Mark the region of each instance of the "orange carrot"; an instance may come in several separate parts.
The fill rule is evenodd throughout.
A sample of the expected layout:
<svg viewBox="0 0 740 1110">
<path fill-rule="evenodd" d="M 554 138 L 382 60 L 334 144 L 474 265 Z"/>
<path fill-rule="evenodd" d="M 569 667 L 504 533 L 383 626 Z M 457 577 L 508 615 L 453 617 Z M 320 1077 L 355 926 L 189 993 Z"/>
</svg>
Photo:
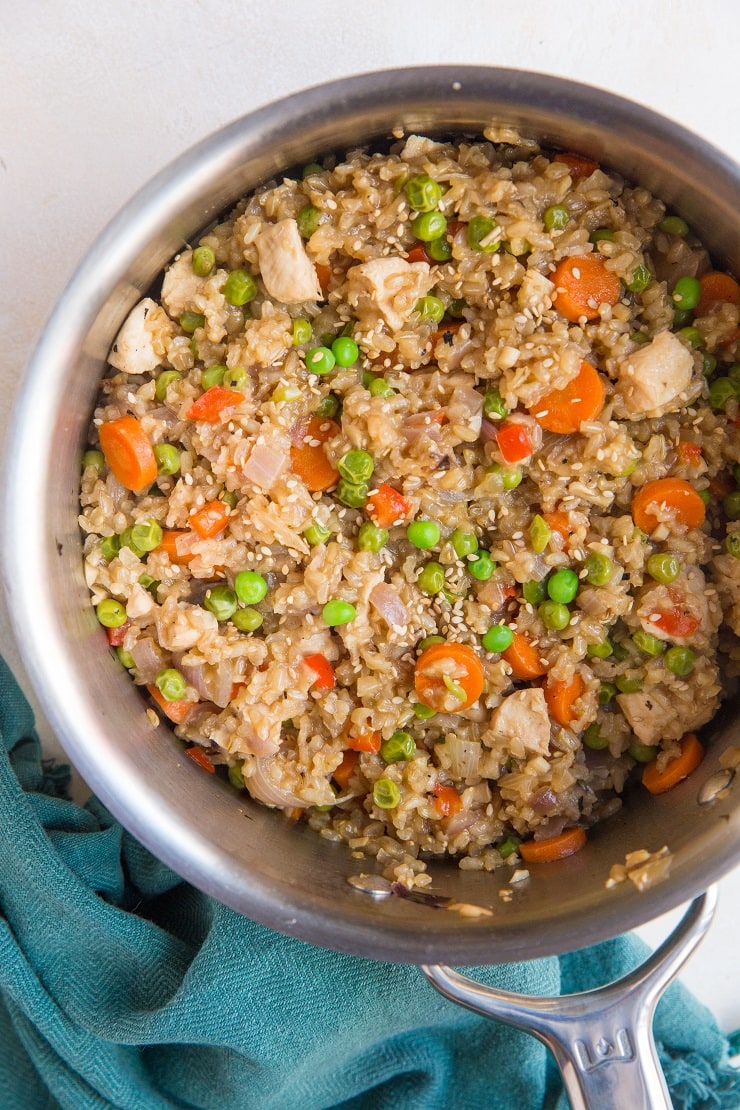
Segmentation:
<svg viewBox="0 0 740 1110">
<path fill-rule="evenodd" d="M 343 790 L 347 790 L 350 779 L 356 768 L 359 761 L 359 752 L 349 749 L 344 751 L 342 761 L 332 773 L 332 776 L 338 785 Z"/>
<path fill-rule="evenodd" d="M 702 461 L 702 452 L 699 444 L 689 441 L 683 440 L 679 442 L 677 449 L 677 457 L 680 465 L 684 466 L 699 467 Z"/>
<path fill-rule="evenodd" d="M 116 478 L 124 487 L 137 492 L 155 481 L 157 474 L 157 463 L 150 440 L 135 416 L 127 415 L 102 424 L 99 430 L 100 445 L 106 460 Z"/>
<path fill-rule="evenodd" d="M 543 676 L 547 672 L 547 668 L 541 661 L 539 653 L 528 637 L 524 633 L 515 632 L 511 645 L 500 654 L 512 668 L 512 677 L 518 681 L 528 680 Z"/>
<path fill-rule="evenodd" d="M 554 511 L 540 514 L 552 531 L 558 533 L 562 536 L 563 540 L 567 542 L 574 533 L 575 529 L 570 520 L 570 512 L 562 510 L 552 510 Z"/>
<path fill-rule="evenodd" d="M 647 534 L 652 533 L 659 523 L 656 513 L 659 507 L 665 507 L 672 511 L 673 520 L 691 529 L 698 528 L 704 523 L 706 512 L 704 502 L 692 485 L 683 479 L 673 476 L 648 482 L 637 491 L 632 501 L 632 515 L 635 525 Z"/>
<path fill-rule="evenodd" d="M 571 178 L 575 181 L 588 177 L 599 168 L 599 164 L 592 160 L 574 153 L 564 152 L 556 154 L 553 158 L 553 161 L 564 163 L 569 167 Z"/>
<path fill-rule="evenodd" d="M 495 435 L 498 447 L 504 462 L 508 465 L 513 465 L 531 456 L 533 448 L 529 433 L 525 425 L 515 421 L 509 422 L 505 421 L 496 428 Z"/>
<path fill-rule="evenodd" d="M 366 513 L 379 528 L 389 528 L 396 524 L 401 523 L 409 516 L 412 506 L 411 502 L 398 491 L 386 483 L 382 483 L 373 494 L 369 495 L 365 508 Z"/>
<path fill-rule="evenodd" d="M 379 751 L 382 741 L 382 737 L 380 731 L 368 731 L 370 730 L 352 736 L 348 735 L 345 739 L 348 748 L 357 752 L 375 752 Z"/>
<path fill-rule="evenodd" d="M 327 296 L 331 276 L 331 269 L 329 266 L 315 262 L 315 268 L 320 287 L 325 299 Z"/>
<path fill-rule="evenodd" d="M 211 423 L 218 422 L 223 412 L 238 405 L 245 399 L 242 392 L 217 385 L 214 385 L 193 402 L 186 412 L 186 418 L 192 420 L 200 420 Z"/>
<path fill-rule="evenodd" d="M 435 799 L 435 808 L 440 817 L 449 817 L 459 812 L 462 807 L 462 798 L 456 789 L 452 786 L 441 784 L 436 784 L 432 789 Z"/>
<path fill-rule="evenodd" d="M 188 562 L 193 558 L 192 554 L 178 554 L 177 546 L 177 542 L 180 538 L 192 534 L 187 530 L 164 530 L 162 534 L 162 539 L 156 550 L 164 552 L 172 563 L 184 563 Z"/>
<path fill-rule="evenodd" d="M 459 320 L 444 322 L 432 335 L 430 339 L 434 348 L 440 340 L 444 340 L 447 344 L 452 344 L 452 338 L 457 332 L 464 321 Z"/>
<path fill-rule="evenodd" d="M 163 696 L 158 688 L 153 684 L 148 684 L 146 689 L 162 711 L 172 723 L 182 723 L 188 718 L 197 703 L 183 699 L 176 701 L 167 701 Z"/>
<path fill-rule="evenodd" d="M 690 636 L 699 628 L 700 622 L 699 618 L 687 607 L 685 597 L 682 592 L 674 587 L 668 586 L 668 592 L 671 604 L 671 608 L 654 613 L 657 619 L 650 622 L 671 638 L 685 638 Z"/>
<path fill-rule="evenodd" d="M 215 773 L 215 767 L 201 746 L 194 745 L 185 749 L 185 754 L 189 756 L 196 764 L 211 774 Z"/>
<path fill-rule="evenodd" d="M 109 644 L 115 647 L 122 646 L 125 638 L 126 633 L 131 626 L 131 622 L 127 620 L 122 625 L 115 627 L 106 627 L 106 632 Z"/>
<path fill-rule="evenodd" d="M 324 444 L 340 431 L 339 424 L 327 418 L 314 415 L 296 421 L 291 430 L 291 443 L 290 453 L 292 470 L 304 483 L 310 492 L 321 492 L 336 484 L 339 478 L 338 472 L 326 454 Z"/>
<path fill-rule="evenodd" d="M 218 499 L 208 502 L 191 514 L 189 519 L 193 529 L 201 539 L 209 539 L 219 534 L 226 526 L 230 513 L 229 505 Z"/>
<path fill-rule="evenodd" d="M 666 764 L 662 771 L 657 770 L 656 761 L 647 764 L 643 772 L 642 781 L 646 788 L 653 794 L 662 793 L 670 789 L 689 776 L 700 764 L 704 756 L 704 749 L 694 733 L 686 733 L 681 741 L 681 750 L 679 755 Z"/>
<path fill-rule="evenodd" d="M 740 305 L 740 284 L 728 274 L 720 271 L 710 271 L 699 278 L 701 293 L 699 301 L 694 311 L 696 317 L 706 314 L 711 307 L 718 302 L 728 302 L 735 305 Z"/>
<path fill-rule="evenodd" d="M 418 244 L 408 250 L 406 261 L 410 263 L 423 262 L 430 263 L 433 261 L 422 244 Z"/>
<path fill-rule="evenodd" d="M 485 673 L 479 657 L 470 646 L 455 641 L 431 644 L 418 658 L 415 668 L 415 687 L 417 698 L 422 704 L 438 711 L 459 712 L 469 708 L 482 694 L 485 684 Z M 454 708 L 449 707 L 454 702 Z"/>
<path fill-rule="evenodd" d="M 574 827 L 566 830 L 556 836 L 541 840 L 532 840 L 521 843 L 518 850 L 523 860 L 528 863 L 543 863 L 552 862 L 569 856 L 580 850 L 586 843 L 586 834 L 584 828 Z"/>
<path fill-rule="evenodd" d="M 621 294 L 621 283 L 619 277 L 612 271 L 606 268 L 604 260 L 598 255 L 591 254 L 575 257 L 568 257 L 560 262 L 551 276 L 556 288 L 553 303 L 554 307 L 570 321 L 576 323 L 583 317 L 590 321 L 599 317 L 599 306 L 603 303 L 613 305 L 618 301 Z"/>
<path fill-rule="evenodd" d="M 562 389 L 554 391 L 547 395 L 529 410 L 532 415 L 544 429 L 560 434 L 569 434 L 577 432 L 582 422 L 596 418 L 603 408 L 605 397 L 605 388 L 602 378 L 590 363 L 583 361 L 576 377 Z"/>
<path fill-rule="evenodd" d="M 574 706 L 581 697 L 585 689 L 584 682 L 580 674 L 576 673 L 570 682 L 562 681 L 548 682 L 543 689 L 550 716 L 557 723 L 564 727 L 568 727 L 577 715 Z"/>
<path fill-rule="evenodd" d="M 312 686 L 313 690 L 330 690 L 334 688 L 336 684 L 336 677 L 332 665 L 323 654 L 318 653 L 312 655 L 306 656 L 303 661 L 316 676 Z"/>
</svg>

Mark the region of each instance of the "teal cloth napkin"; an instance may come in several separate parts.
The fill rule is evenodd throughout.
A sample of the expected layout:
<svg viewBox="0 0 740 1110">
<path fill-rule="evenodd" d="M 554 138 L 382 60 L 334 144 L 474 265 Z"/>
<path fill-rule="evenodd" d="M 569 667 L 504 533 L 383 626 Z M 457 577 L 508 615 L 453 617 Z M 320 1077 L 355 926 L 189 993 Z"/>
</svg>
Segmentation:
<svg viewBox="0 0 740 1110">
<path fill-rule="evenodd" d="M 0 1105 L 5 1110 L 105 1108 L 227 1110 L 398 1110 L 533 1110 L 568 1106 L 546 1048 L 530 1036 L 474 1015 L 440 997 L 415 967 L 390 965 L 326 951 L 267 930 L 193 889 L 136 843 L 94 797 L 83 808 L 66 799 L 66 770 L 43 763 L 30 709 L 4 662 L 0 661 Z M 740 1074 L 727 1066 L 727 1044 L 709 1012 L 675 984 L 658 1007 L 654 1029 L 676 1108 L 740 1108 Z M 586 989 L 619 977 L 645 957 L 645 946 L 630 936 L 556 959 L 472 969 L 476 978 L 505 989 L 552 995 Z"/>
</svg>

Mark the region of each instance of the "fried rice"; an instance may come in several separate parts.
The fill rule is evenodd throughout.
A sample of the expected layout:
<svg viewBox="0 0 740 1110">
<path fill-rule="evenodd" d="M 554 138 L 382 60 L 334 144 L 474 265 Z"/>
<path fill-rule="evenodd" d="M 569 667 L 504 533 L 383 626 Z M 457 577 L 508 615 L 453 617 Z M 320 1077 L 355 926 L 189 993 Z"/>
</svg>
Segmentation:
<svg viewBox="0 0 740 1110">
<path fill-rule="evenodd" d="M 616 812 L 624 786 L 648 765 L 660 776 L 681 754 L 685 735 L 710 722 L 720 704 L 740 630 L 740 511 L 732 470 L 740 459 L 736 354 L 740 310 L 730 284 L 712 298 L 711 261 L 695 235 L 657 197 L 586 159 L 547 151 L 512 131 L 491 131 L 478 141 L 443 142 L 412 135 L 382 152 L 358 150 L 262 186 L 171 262 L 156 290 L 135 305 L 111 349 L 83 465 L 81 508 L 86 581 L 109 639 L 152 709 L 167 717 L 197 760 L 267 806 L 279 807 L 409 885 L 427 884 L 426 860 L 449 855 L 464 869 L 492 870 Z M 599 279 L 579 302 L 579 288 L 593 270 Z"/>
</svg>

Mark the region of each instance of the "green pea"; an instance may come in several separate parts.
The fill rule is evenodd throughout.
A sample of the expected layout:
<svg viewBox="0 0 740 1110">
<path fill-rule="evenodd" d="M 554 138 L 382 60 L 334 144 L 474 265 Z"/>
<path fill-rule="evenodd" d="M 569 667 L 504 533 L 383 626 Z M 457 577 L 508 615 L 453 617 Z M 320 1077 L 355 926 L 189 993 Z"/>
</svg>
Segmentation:
<svg viewBox="0 0 740 1110">
<path fill-rule="evenodd" d="M 570 215 L 567 209 L 561 205 L 552 205 L 545 210 L 543 214 L 543 220 L 545 227 L 548 231 L 564 229 L 570 220 Z"/>
<path fill-rule="evenodd" d="M 439 298 L 429 295 L 418 300 L 415 306 L 415 311 L 422 320 L 426 320 L 432 323 L 437 324 L 441 322 L 445 314 L 445 308 L 444 304 Z"/>
<path fill-rule="evenodd" d="M 644 265 L 640 264 L 632 271 L 631 279 L 627 284 L 627 290 L 635 293 L 642 292 L 650 283 L 652 279 L 651 273 Z"/>
<path fill-rule="evenodd" d="M 598 703 L 601 705 L 608 705 L 618 692 L 616 685 L 610 682 L 602 682 L 598 695 Z"/>
<path fill-rule="evenodd" d="M 426 550 L 436 546 L 439 542 L 441 534 L 440 527 L 435 521 L 414 521 L 407 526 L 406 535 L 409 542 L 414 546 L 422 550 Z"/>
<path fill-rule="evenodd" d="M 236 366 L 237 367 L 226 368 L 223 378 L 223 385 L 228 388 L 239 390 L 243 390 L 246 384 L 248 376 L 244 367 Z"/>
<path fill-rule="evenodd" d="M 373 382 L 377 380 L 376 376 L 371 372 L 365 369 L 362 373 L 362 384 L 364 388 L 369 390 Z"/>
<path fill-rule="evenodd" d="M 391 780 L 384 778 L 377 779 L 373 787 L 373 801 L 378 808 L 390 810 L 396 808 L 400 800 L 400 790 L 396 783 Z"/>
<path fill-rule="evenodd" d="M 173 370 L 166 370 L 159 374 L 156 379 L 155 388 L 155 396 L 161 403 L 166 400 L 167 391 L 170 385 L 177 381 L 182 380 L 182 374 Z"/>
<path fill-rule="evenodd" d="M 449 538 L 449 540 L 458 558 L 463 559 L 469 555 L 474 554 L 478 551 L 479 543 L 477 536 L 473 533 L 455 529 Z"/>
<path fill-rule="evenodd" d="M 655 553 L 648 558 L 646 566 L 649 574 L 654 580 L 666 585 L 671 583 L 677 579 L 680 573 L 680 563 L 674 556 L 668 553 Z"/>
<path fill-rule="evenodd" d="M 650 337 L 645 333 L 641 331 L 635 331 L 630 334 L 630 339 L 638 345 L 643 345 L 650 342 Z"/>
<path fill-rule="evenodd" d="M 421 703 L 415 703 L 413 706 L 413 711 L 416 718 L 422 720 L 426 720 L 431 718 L 436 715 L 436 711 Z"/>
<path fill-rule="evenodd" d="M 350 508 L 361 508 L 366 503 L 369 491 L 369 487 L 367 482 L 355 483 L 342 478 L 337 485 L 336 496 L 339 501 Z"/>
<path fill-rule="evenodd" d="M 318 346 L 308 350 L 305 357 L 307 371 L 321 375 L 326 374 L 330 372 L 335 368 L 336 360 L 332 351 L 327 346 Z"/>
<path fill-rule="evenodd" d="M 589 241 L 595 245 L 602 241 L 615 241 L 615 233 L 613 229 L 604 227 L 594 230 L 589 236 Z"/>
<path fill-rule="evenodd" d="M 461 298 L 455 298 L 450 301 L 447 307 L 447 314 L 454 319 L 464 319 L 464 310 L 468 307 L 466 301 Z"/>
<path fill-rule="evenodd" d="M 510 491 L 518 487 L 521 483 L 523 479 L 523 472 L 521 467 L 515 465 L 509 467 L 498 464 L 494 464 L 488 472 L 496 475 L 500 480 L 504 490 Z"/>
<path fill-rule="evenodd" d="M 323 172 L 324 168 L 319 162 L 312 162 L 306 165 L 305 165 L 302 171 L 302 177 L 304 180 L 308 177 Z"/>
<path fill-rule="evenodd" d="M 173 444 L 159 444 L 154 446 L 153 451 L 158 467 L 158 473 L 164 475 L 171 476 L 179 472 L 180 468 L 180 452 Z"/>
<path fill-rule="evenodd" d="M 238 761 L 228 767 L 227 777 L 230 784 L 237 790 L 244 790 L 243 765 L 244 761 Z"/>
<path fill-rule="evenodd" d="M 334 393 L 329 393 L 318 404 L 315 411 L 318 416 L 331 419 L 335 418 L 340 408 L 340 398 Z"/>
<path fill-rule="evenodd" d="M 125 624 L 128 618 L 125 606 L 118 600 L 111 598 L 107 598 L 98 603 L 96 610 L 97 619 L 102 626 L 108 628 L 115 628 L 120 627 Z"/>
<path fill-rule="evenodd" d="M 332 534 L 331 530 L 319 522 L 315 521 L 306 529 L 303 534 L 306 540 L 312 547 L 326 542 Z"/>
<path fill-rule="evenodd" d="M 518 852 L 521 842 L 517 837 L 509 836 L 494 846 L 503 860 L 507 859 L 512 855 Z"/>
<path fill-rule="evenodd" d="M 443 568 L 437 561 L 430 561 L 423 566 L 417 579 L 417 585 L 422 592 L 431 595 L 437 594 L 442 590 L 445 584 L 445 577 Z"/>
<path fill-rule="evenodd" d="M 481 639 L 482 646 L 487 652 L 498 653 L 505 651 L 513 641 L 513 631 L 507 626 L 503 624 L 491 626 Z"/>
<path fill-rule="evenodd" d="M 526 601 L 532 605 L 538 605 L 547 599 L 547 582 L 545 578 L 541 580 L 531 580 L 523 584 L 522 591 L 523 595 Z"/>
<path fill-rule="evenodd" d="M 258 291 L 256 280 L 251 274 L 242 269 L 234 269 L 228 276 L 222 290 L 223 295 L 228 303 L 238 307 L 246 304 L 253 300 Z"/>
<path fill-rule="evenodd" d="M 231 618 L 231 622 L 238 631 L 247 632 L 253 632 L 259 629 L 263 623 L 264 617 L 257 609 L 250 607 L 236 609 Z"/>
<path fill-rule="evenodd" d="M 193 271 L 198 277 L 207 277 L 212 271 L 215 265 L 215 255 L 212 249 L 206 246 L 199 246 L 193 250 L 191 262 Z"/>
<path fill-rule="evenodd" d="M 427 253 L 434 261 L 442 263 L 448 261 L 452 256 L 452 247 L 446 237 L 439 237 L 429 243 L 426 249 Z"/>
<path fill-rule="evenodd" d="M 586 579 L 591 585 L 598 586 L 606 586 L 610 581 L 614 572 L 614 565 L 610 557 L 601 552 L 594 552 L 587 557 L 584 563 L 584 568 L 586 572 Z"/>
<path fill-rule="evenodd" d="M 471 219 L 467 226 L 467 241 L 470 248 L 477 252 L 490 253 L 497 252 L 501 246 L 501 230 L 491 218 L 484 216 L 476 216 Z M 499 238 L 492 237 L 495 231 Z"/>
<path fill-rule="evenodd" d="M 490 420 L 500 420 L 505 418 L 510 413 L 499 390 L 494 388 L 485 393 L 483 405 L 483 412 Z"/>
<path fill-rule="evenodd" d="M 355 618 L 356 614 L 355 606 L 345 600 L 339 599 L 332 599 L 323 606 L 322 615 L 324 622 L 331 627 L 341 626 L 350 622 Z"/>
<path fill-rule="evenodd" d="M 359 356 L 359 347 L 355 340 L 350 336 L 339 336 L 331 343 L 331 350 L 333 354 L 337 365 L 341 367 L 349 367 L 355 364 Z"/>
<path fill-rule="evenodd" d="M 574 600 L 578 592 L 580 583 L 577 573 L 569 568 L 561 567 L 554 572 L 547 580 L 547 587 L 548 595 L 552 601 L 563 604 L 568 604 Z"/>
<path fill-rule="evenodd" d="M 538 514 L 532 518 L 529 530 L 530 542 L 532 549 L 535 553 L 540 554 L 545 550 L 552 534 L 552 530 L 544 519 Z"/>
<path fill-rule="evenodd" d="M 694 667 L 696 659 L 696 655 L 690 648 L 683 646 L 673 646 L 665 653 L 664 662 L 666 668 L 674 674 L 682 677 L 690 674 Z"/>
<path fill-rule="evenodd" d="M 419 214 L 412 220 L 410 225 L 412 233 L 418 240 L 425 242 L 431 242 L 440 238 L 444 235 L 447 229 L 447 221 L 444 215 L 436 210 Z"/>
<path fill-rule="evenodd" d="M 690 322 L 692 318 L 692 314 L 691 310 L 685 309 L 675 308 L 673 315 L 673 325 L 676 329 Z"/>
<path fill-rule="evenodd" d="M 320 210 L 312 204 L 306 204 L 298 213 L 296 217 L 296 223 L 301 237 L 305 239 L 310 239 L 319 226 L 321 214 Z"/>
<path fill-rule="evenodd" d="M 386 740 L 381 744 L 380 751 L 381 758 L 387 763 L 412 760 L 416 750 L 415 741 L 409 732 L 402 730 L 397 730 Z"/>
<path fill-rule="evenodd" d="M 157 594 L 157 589 L 161 583 L 145 572 L 138 577 L 138 583 L 148 590 L 156 600 Z"/>
<path fill-rule="evenodd" d="M 383 378 L 375 377 L 370 383 L 368 387 L 369 392 L 373 396 L 389 397 L 394 396 L 396 392 Z"/>
<path fill-rule="evenodd" d="M 366 451 L 358 449 L 353 449 L 340 458 L 337 465 L 340 475 L 349 482 L 356 484 L 368 481 L 374 472 L 374 462 L 371 455 Z"/>
<path fill-rule="evenodd" d="M 722 504 L 725 513 L 730 520 L 736 520 L 740 519 L 740 490 L 736 490 L 726 496 L 723 500 Z"/>
<path fill-rule="evenodd" d="M 116 654 L 119 660 L 124 667 L 129 670 L 135 666 L 135 661 L 131 653 L 122 646 L 118 646 L 116 649 Z"/>
<path fill-rule="evenodd" d="M 728 533 L 725 539 L 725 550 L 731 555 L 736 558 L 740 558 L 740 532 L 731 532 L 733 533 Z"/>
<path fill-rule="evenodd" d="M 648 656 L 655 657 L 662 654 L 666 647 L 665 643 L 655 636 L 640 629 L 635 632 L 632 636 L 632 641 L 639 650 Z"/>
<path fill-rule="evenodd" d="M 696 349 L 702 346 L 704 342 L 704 337 L 700 330 L 694 326 L 687 326 L 680 329 L 677 334 L 689 343 L 692 348 Z"/>
<path fill-rule="evenodd" d="M 218 585 L 207 591 L 203 604 L 205 608 L 213 614 L 219 622 L 228 621 L 238 609 L 237 595 L 234 590 L 224 585 Z"/>
<path fill-rule="evenodd" d="M 117 555 L 120 550 L 121 544 L 120 537 L 116 535 L 101 538 L 99 546 L 101 552 L 104 558 L 109 562 Z"/>
<path fill-rule="evenodd" d="M 407 181 L 404 187 L 404 192 L 411 207 L 418 212 L 431 212 L 436 209 L 443 192 L 442 187 L 427 174 L 416 176 Z"/>
<path fill-rule="evenodd" d="M 613 654 L 616 661 L 621 662 L 630 657 L 630 652 L 621 641 L 617 641 L 613 643 Z"/>
<path fill-rule="evenodd" d="M 717 357 L 707 351 L 703 355 L 703 373 L 706 377 L 710 377 L 715 372 L 717 365 Z M 732 375 L 733 375 L 734 366 L 727 375 L 732 379 L 730 380 L 735 380 Z"/>
<path fill-rule="evenodd" d="M 171 702 L 182 700 L 186 692 L 187 683 L 184 677 L 180 671 L 174 668 L 168 668 L 163 670 L 156 676 L 154 684 L 160 692 L 166 701 Z"/>
<path fill-rule="evenodd" d="M 179 323 L 182 330 L 189 334 L 193 333 L 199 328 L 205 327 L 205 315 L 190 311 L 186 311 L 179 317 Z"/>
<path fill-rule="evenodd" d="M 238 496 L 235 491 L 223 489 L 219 495 L 219 499 L 231 509 L 234 510 L 238 502 Z"/>
<path fill-rule="evenodd" d="M 83 471 L 90 467 L 94 467 L 99 472 L 105 464 L 105 458 L 102 452 L 97 450 L 88 450 L 83 454 L 82 467 Z"/>
<path fill-rule="evenodd" d="M 144 553 L 156 549 L 162 541 L 162 528 L 158 521 L 152 518 L 148 520 L 134 524 L 131 529 L 131 539 L 133 547 L 136 551 Z"/>
<path fill-rule="evenodd" d="M 609 744 L 608 737 L 604 736 L 598 723 L 595 722 L 588 726 L 583 735 L 583 742 L 585 746 L 592 750 L 602 750 L 607 748 Z"/>
<path fill-rule="evenodd" d="M 388 543 L 389 534 L 388 530 L 377 526 L 372 521 L 365 521 L 361 526 L 358 532 L 357 545 L 360 550 L 369 551 L 377 553 Z"/>
<path fill-rule="evenodd" d="M 712 408 L 717 411 L 723 410 L 727 404 L 731 399 L 737 400 L 739 395 L 738 385 L 728 377 L 718 377 L 711 381 L 708 387 L 709 397 L 709 401 Z"/>
<path fill-rule="evenodd" d="M 587 648 L 587 656 L 594 658 L 603 659 L 609 658 L 613 653 L 613 646 L 609 640 L 605 639 L 601 643 L 588 645 Z"/>
<path fill-rule="evenodd" d="M 490 579 L 494 572 L 497 565 L 490 555 L 487 551 L 482 550 L 478 552 L 475 559 L 468 562 L 467 569 L 472 576 L 479 581 L 486 581 Z"/>
<path fill-rule="evenodd" d="M 675 283 L 672 295 L 672 299 L 675 305 L 684 310 L 693 310 L 698 305 L 701 298 L 702 290 L 701 284 L 695 277 L 689 276 L 681 276 Z"/>
<path fill-rule="evenodd" d="M 299 346 L 309 343 L 313 335 L 313 329 L 311 324 L 308 320 L 298 317 L 293 320 L 292 336 L 293 346 Z"/>
<path fill-rule="evenodd" d="M 244 570 L 237 574 L 234 581 L 234 590 L 239 601 L 246 605 L 255 605 L 264 599 L 268 591 L 268 584 L 265 578 L 257 572 L 250 570 Z"/>
<path fill-rule="evenodd" d="M 553 631 L 559 631 L 565 629 L 568 625 L 570 621 L 570 612 L 565 604 L 559 603 L 552 600 L 543 602 L 539 607 L 537 611 L 542 622 L 547 629 Z"/>
<path fill-rule="evenodd" d="M 625 694 L 639 692 L 642 688 L 642 683 L 640 679 L 636 678 L 631 678 L 625 675 L 621 675 L 617 677 L 616 682 L 617 687 L 620 692 Z"/>
<path fill-rule="evenodd" d="M 672 235 L 683 237 L 687 235 L 689 230 L 688 224 L 679 216 L 665 216 L 657 226 L 660 230 Z"/>
<path fill-rule="evenodd" d="M 215 364 L 201 371 L 201 384 L 204 391 L 216 386 L 222 385 L 227 368 L 224 364 Z"/>
<path fill-rule="evenodd" d="M 659 751 L 658 747 L 644 744 L 634 739 L 627 750 L 628 754 L 637 762 L 642 763 L 648 763 L 653 761 L 656 757 Z"/>
</svg>

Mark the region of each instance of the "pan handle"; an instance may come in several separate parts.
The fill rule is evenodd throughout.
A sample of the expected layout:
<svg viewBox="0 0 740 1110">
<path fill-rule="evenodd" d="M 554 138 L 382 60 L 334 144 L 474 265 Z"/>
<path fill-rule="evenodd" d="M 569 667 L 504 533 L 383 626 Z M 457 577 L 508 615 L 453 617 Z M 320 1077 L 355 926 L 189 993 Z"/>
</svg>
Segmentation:
<svg viewBox="0 0 740 1110">
<path fill-rule="evenodd" d="M 674 931 L 644 963 L 622 979 L 599 988 L 554 998 L 520 995 L 486 986 L 441 964 L 421 967 L 431 984 L 446 997 L 482 1015 L 520 1028 L 542 1040 L 555 1056 L 573 1110 L 671 1110 L 672 1104 L 656 1052 L 652 1029 L 654 1010 L 662 993 L 702 939 L 710 925 L 717 903 L 717 887 L 713 887 L 693 901 Z"/>
</svg>

